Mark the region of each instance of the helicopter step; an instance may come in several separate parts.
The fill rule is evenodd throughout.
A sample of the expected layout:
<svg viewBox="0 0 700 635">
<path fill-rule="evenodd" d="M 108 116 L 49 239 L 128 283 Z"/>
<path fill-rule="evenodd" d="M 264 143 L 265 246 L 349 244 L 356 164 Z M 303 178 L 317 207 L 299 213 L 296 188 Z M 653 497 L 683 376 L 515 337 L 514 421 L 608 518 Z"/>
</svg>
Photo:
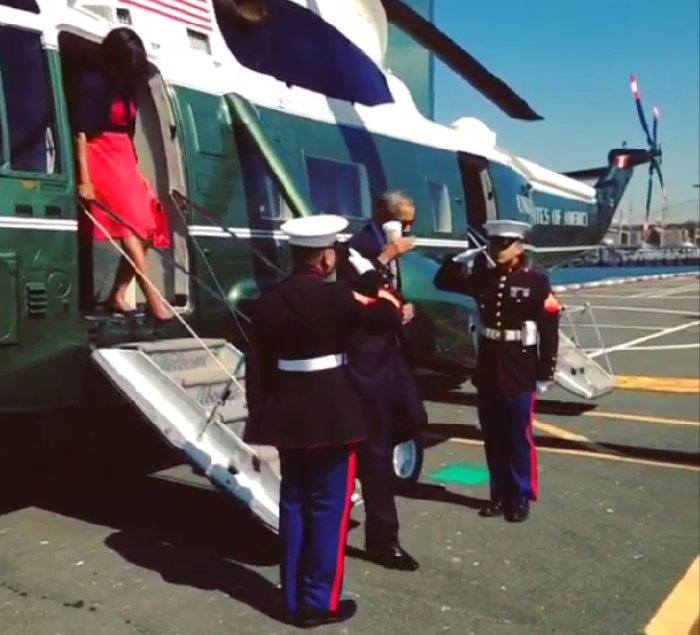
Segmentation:
<svg viewBox="0 0 700 635">
<path fill-rule="evenodd" d="M 137 342 L 96 350 L 91 354 L 94 361 L 121 393 L 139 409 L 142 414 L 160 433 L 168 443 L 182 452 L 195 471 L 207 477 L 216 488 L 231 496 L 249 510 L 270 530 L 277 532 L 279 524 L 279 490 L 280 478 L 278 453 L 274 447 L 249 445 L 244 441 L 247 410 L 244 400 L 244 355 L 226 340 L 189 338 L 149 342 Z"/>
<path fill-rule="evenodd" d="M 595 400 L 615 390 L 616 380 L 594 312 L 589 303 L 578 306 L 564 306 L 560 324 L 558 357 L 554 380 L 560 387 L 577 396 L 589 400 Z M 579 331 L 583 326 L 593 330 L 597 349 L 604 358 L 605 367 L 598 363 L 593 356 L 584 350 Z"/>
</svg>

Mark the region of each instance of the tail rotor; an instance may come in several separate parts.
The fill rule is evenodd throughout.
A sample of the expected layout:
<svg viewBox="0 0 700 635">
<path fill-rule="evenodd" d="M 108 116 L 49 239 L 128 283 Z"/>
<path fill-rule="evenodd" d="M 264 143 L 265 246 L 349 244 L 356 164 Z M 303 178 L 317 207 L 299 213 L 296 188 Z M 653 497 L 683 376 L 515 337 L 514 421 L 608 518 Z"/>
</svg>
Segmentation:
<svg viewBox="0 0 700 635">
<path fill-rule="evenodd" d="M 644 111 L 636 75 L 632 75 L 630 84 L 632 92 L 634 96 L 636 108 L 639 120 L 647 141 L 649 162 L 648 181 L 646 204 L 646 211 L 644 227 L 645 236 L 649 226 L 653 189 L 654 173 L 658 179 L 664 201 L 666 198 L 666 192 L 661 168 L 662 152 L 658 139 L 658 128 L 660 117 L 659 109 L 655 106 L 653 109 L 652 127 L 650 131 Z"/>
</svg>

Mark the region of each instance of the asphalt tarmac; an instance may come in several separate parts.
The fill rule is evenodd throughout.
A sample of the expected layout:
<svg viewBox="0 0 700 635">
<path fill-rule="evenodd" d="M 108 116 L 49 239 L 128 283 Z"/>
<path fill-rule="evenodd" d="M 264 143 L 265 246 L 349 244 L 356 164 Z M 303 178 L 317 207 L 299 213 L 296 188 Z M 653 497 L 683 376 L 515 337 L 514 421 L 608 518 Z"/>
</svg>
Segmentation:
<svg viewBox="0 0 700 635">
<path fill-rule="evenodd" d="M 697 279 L 683 279 L 575 292 L 562 296 L 569 307 L 590 303 L 615 373 L 645 390 L 620 389 L 592 404 L 555 388 L 540 399 L 536 423 L 541 498 L 527 523 L 516 525 L 476 516 L 488 493 L 488 483 L 443 485 L 432 476 L 443 467 L 458 466 L 477 472 L 485 467 L 471 389 L 426 393 L 431 422 L 422 482 L 399 502 L 403 543 L 422 564 L 416 573 L 389 572 L 362 559 L 362 507 L 354 511 L 358 525 L 351 531 L 345 593 L 357 599 L 361 610 L 350 623 L 316 630 L 335 634 L 394 635 L 404 633 L 472 635 L 635 635 L 688 635 L 699 613 L 697 571 L 686 574 L 697 558 L 700 541 L 700 404 L 698 393 L 700 303 Z M 28 474 L 25 481 L 9 483 L 0 500 L 0 635 L 279 635 L 295 631 L 277 620 L 278 543 L 220 494 L 214 492 L 182 465 L 141 477 L 123 477 L 117 469 L 106 473 Z M 594 352 L 602 348 L 591 321 L 577 329 L 582 345 Z"/>
</svg>

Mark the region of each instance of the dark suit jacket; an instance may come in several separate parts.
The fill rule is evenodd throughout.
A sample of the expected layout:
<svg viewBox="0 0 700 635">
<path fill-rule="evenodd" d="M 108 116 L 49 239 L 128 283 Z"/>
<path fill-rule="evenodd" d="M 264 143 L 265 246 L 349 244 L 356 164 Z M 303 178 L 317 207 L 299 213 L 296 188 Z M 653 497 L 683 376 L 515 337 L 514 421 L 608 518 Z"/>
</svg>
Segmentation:
<svg viewBox="0 0 700 635">
<path fill-rule="evenodd" d="M 402 290 L 400 266 L 397 260 L 396 265 L 397 274 L 395 278 L 391 273 L 391 267 L 380 264 L 377 259 L 386 246 L 386 239 L 382 229 L 376 226 L 373 222 L 369 222 L 359 231 L 351 237 L 347 244 L 351 248 L 357 251 L 360 255 L 373 262 L 375 269 L 391 280 L 395 289 L 400 295 Z"/>
<path fill-rule="evenodd" d="M 397 331 L 372 332 L 360 325 L 352 330 L 348 352 L 349 368 L 356 382 L 375 416 L 374 426 L 391 429 L 376 429 L 376 438 L 390 438 L 393 443 L 405 441 L 413 438 L 421 427 L 427 424 L 427 414 L 412 369 L 410 354 L 403 329 Z M 376 260 L 384 248 L 371 226 L 366 225 L 338 250 L 338 278 L 350 282 L 354 289 L 363 294 L 359 275 L 348 261 L 348 248 L 352 248 L 373 263 L 385 281 L 389 281 L 390 271 Z M 400 290 L 401 281 L 399 273 L 397 283 Z"/>
</svg>

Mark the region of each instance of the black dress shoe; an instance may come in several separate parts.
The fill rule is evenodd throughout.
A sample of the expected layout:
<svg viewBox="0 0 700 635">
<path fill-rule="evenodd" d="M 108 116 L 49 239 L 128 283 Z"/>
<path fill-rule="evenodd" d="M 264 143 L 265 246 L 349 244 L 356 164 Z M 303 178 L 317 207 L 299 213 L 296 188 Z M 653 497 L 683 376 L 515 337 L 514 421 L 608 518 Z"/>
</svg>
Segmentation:
<svg viewBox="0 0 700 635">
<path fill-rule="evenodd" d="M 290 618 L 290 623 L 300 628 L 314 628 L 319 626 L 342 622 L 351 619 L 356 613 L 358 608 L 356 602 L 350 599 L 343 599 L 339 601 L 336 611 L 322 611 L 315 609 L 302 608 L 297 615 Z"/>
<path fill-rule="evenodd" d="M 504 512 L 504 507 L 502 502 L 498 501 L 493 501 L 479 511 L 479 516 L 487 518 L 503 516 Z"/>
<path fill-rule="evenodd" d="M 391 569 L 405 571 L 416 571 L 419 567 L 419 563 L 404 549 L 398 544 L 384 546 L 374 546 L 370 545 L 366 546 L 366 554 L 372 561 L 386 568 Z"/>
<path fill-rule="evenodd" d="M 527 501 L 523 501 L 508 507 L 505 512 L 505 519 L 507 522 L 516 523 L 523 522 L 529 518 L 529 504 Z"/>
</svg>

